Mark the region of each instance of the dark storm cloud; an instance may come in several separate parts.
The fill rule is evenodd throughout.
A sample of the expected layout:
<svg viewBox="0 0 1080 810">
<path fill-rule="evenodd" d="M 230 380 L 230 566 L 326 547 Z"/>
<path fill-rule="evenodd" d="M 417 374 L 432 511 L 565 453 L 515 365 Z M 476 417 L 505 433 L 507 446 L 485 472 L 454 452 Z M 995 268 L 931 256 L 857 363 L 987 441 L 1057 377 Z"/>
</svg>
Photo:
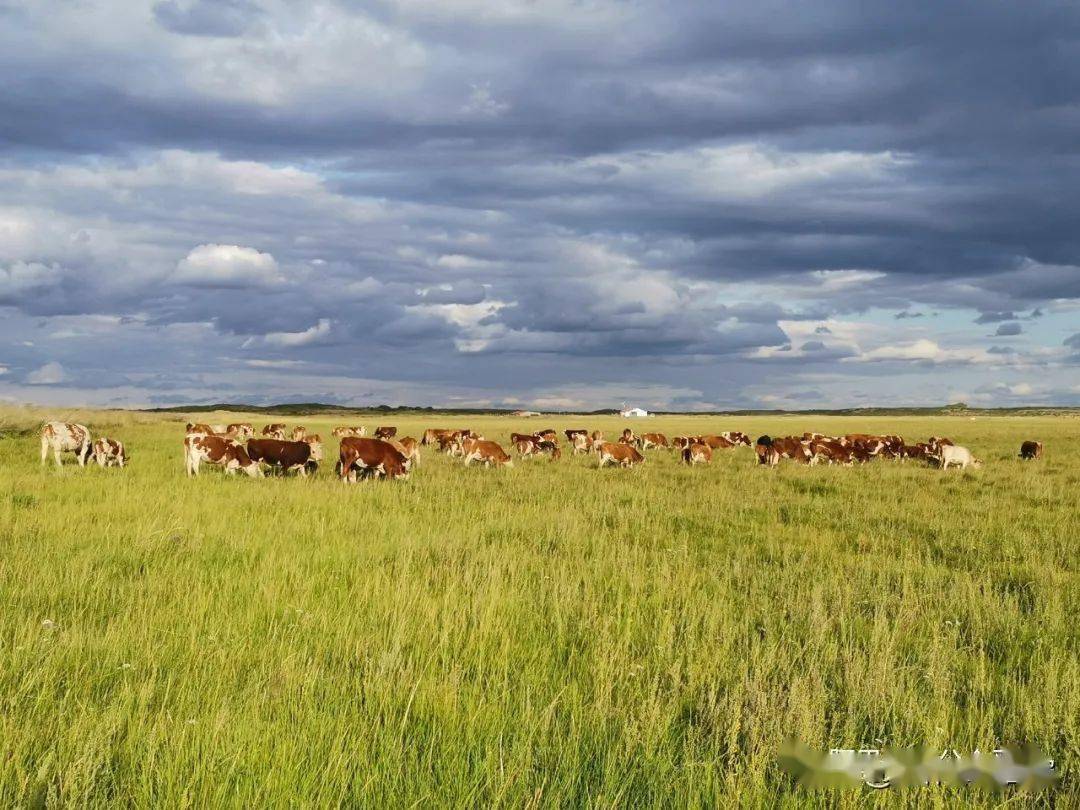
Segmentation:
<svg viewBox="0 0 1080 810">
<path fill-rule="evenodd" d="M 516 376 L 549 386 L 620 376 L 627 357 L 674 392 L 683 366 L 725 363 L 697 392 L 670 394 L 690 403 L 730 395 L 721 377 L 747 384 L 784 350 L 791 361 L 871 382 L 856 398 L 876 393 L 874 364 L 838 363 L 866 352 L 911 363 L 975 357 L 985 329 L 959 329 L 946 346 L 920 308 L 959 311 L 1005 336 L 1021 334 L 1020 320 L 1057 319 L 1080 296 L 1079 161 L 1080 9 L 1058 3 L 869 3 L 847 0 L 784 8 L 758 3 L 478 0 L 288 3 L 281 0 L 161 0 L 139 15 L 120 0 L 78 3 L 0 8 L 0 68 L 8 79 L 0 98 L 0 304 L 23 317 L 104 316 L 90 337 L 42 339 L 18 360 L 25 373 L 54 361 L 79 385 L 104 344 L 120 347 L 131 368 L 170 365 L 179 379 L 195 363 L 225 369 L 224 356 L 267 364 L 308 363 L 322 371 L 447 384 L 465 378 L 482 388 Z M 887 329 L 846 323 L 881 310 Z M 1012 359 L 991 347 L 977 361 Z"/>
</svg>

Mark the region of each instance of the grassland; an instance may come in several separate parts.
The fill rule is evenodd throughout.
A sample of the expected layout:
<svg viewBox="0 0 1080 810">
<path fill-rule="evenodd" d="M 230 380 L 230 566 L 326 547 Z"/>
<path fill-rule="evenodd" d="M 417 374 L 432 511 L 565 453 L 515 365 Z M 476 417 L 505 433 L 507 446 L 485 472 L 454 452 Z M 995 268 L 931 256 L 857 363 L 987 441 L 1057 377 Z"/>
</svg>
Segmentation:
<svg viewBox="0 0 1080 810">
<path fill-rule="evenodd" d="M 0 805 L 267 806 L 668 806 L 833 807 L 997 805 L 1000 796 L 940 787 L 901 792 L 805 792 L 777 769 L 776 748 L 790 734 L 820 748 L 919 744 L 968 750 L 1015 742 L 1035 742 L 1071 771 L 1053 793 L 1011 799 L 1009 806 L 1080 806 L 1076 772 L 1080 748 L 1080 553 L 1080 420 L 1063 418 L 662 417 L 646 423 L 669 434 L 729 429 L 758 433 L 889 431 L 914 439 L 941 433 L 969 446 L 987 463 L 978 471 L 942 473 L 913 463 L 878 463 L 856 468 L 758 468 L 748 448 L 721 454 L 709 468 L 685 469 L 670 455 L 652 450 L 642 469 L 597 471 L 594 459 L 522 462 L 507 470 L 484 470 L 429 453 L 410 482 L 344 486 L 325 470 L 314 481 L 183 476 L 180 415 L 51 412 L 126 441 L 134 458 L 128 471 L 39 467 L 36 428 L 45 412 L 9 409 L 0 445 Z M 394 417 L 402 433 L 418 435 L 423 426 L 472 426 L 503 442 L 511 430 L 544 426 L 621 428 L 614 417 L 530 419 Z M 1015 455 L 1026 437 L 1046 442 L 1045 460 L 1023 464 Z M 303 419 L 326 436 L 337 419 Z"/>
</svg>

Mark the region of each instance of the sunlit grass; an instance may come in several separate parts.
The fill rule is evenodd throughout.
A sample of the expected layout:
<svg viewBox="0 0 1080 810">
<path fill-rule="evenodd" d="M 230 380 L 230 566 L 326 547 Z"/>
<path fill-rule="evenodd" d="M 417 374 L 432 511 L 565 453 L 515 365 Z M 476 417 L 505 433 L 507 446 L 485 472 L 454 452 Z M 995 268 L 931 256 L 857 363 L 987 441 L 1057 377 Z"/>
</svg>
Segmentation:
<svg viewBox="0 0 1080 810">
<path fill-rule="evenodd" d="M 180 444 L 185 418 L 116 412 L 50 413 L 126 441 L 133 460 L 128 470 L 39 466 L 36 429 L 45 413 L 13 408 L 0 413 L 0 517 L 0 805 L 52 802 L 151 806 L 404 805 L 635 805 L 864 806 L 864 794 L 804 794 L 773 764 L 779 741 L 792 734 L 817 747 L 924 744 L 965 750 L 1032 741 L 1074 769 L 1080 742 L 1078 519 L 1080 515 L 1080 421 L 1054 418 L 660 418 L 634 424 L 670 434 L 741 428 L 749 433 L 888 431 L 914 439 L 947 434 L 985 460 L 982 470 L 945 474 L 915 463 L 875 463 L 864 467 L 758 468 L 748 448 L 720 453 L 711 465 L 690 470 L 659 450 L 638 470 L 596 469 L 595 456 L 519 462 L 511 469 L 470 468 L 427 451 L 410 482 L 345 486 L 331 474 L 335 445 L 316 480 L 228 478 L 209 468 L 196 481 L 184 478 Z M 398 418 L 400 433 L 468 425 L 505 444 L 511 430 L 584 426 L 614 432 L 626 423 L 615 419 Z M 886 804 L 994 802 L 992 795 L 938 788 L 890 795 Z M 1028 437 L 1047 444 L 1044 461 L 1024 464 L 1015 455 Z M 1069 779 L 1042 803 L 1079 804 L 1080 792 Z M 324 436 L 345 419 L 298 420 Z"/>
</svg>

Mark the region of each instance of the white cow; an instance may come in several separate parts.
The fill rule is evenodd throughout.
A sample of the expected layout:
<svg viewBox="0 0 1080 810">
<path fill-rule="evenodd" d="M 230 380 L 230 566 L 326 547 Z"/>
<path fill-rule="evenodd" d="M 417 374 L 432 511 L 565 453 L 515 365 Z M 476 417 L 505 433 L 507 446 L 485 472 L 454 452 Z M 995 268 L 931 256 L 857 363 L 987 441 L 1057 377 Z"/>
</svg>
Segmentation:
<svg viewBox="0 0 1080 810">
<path fill-rule="evenodd" d="M 47 422 L 42 426 L 41 443 L 41 463 L 44 464 L 51 448 L 57 466 L 62 466 L 61 452 L 75 452 L 79 466 L 84 466 L 92 453 L 90 432 L 85 426 L 73 423 L 57 422 Z"/>
<path fill-rule="evenodd" d="M 970 465 L 976 467 L 981 466 L 982 462 L 974 457 L 968 449 L 962 446 L 950 445 L 940 445 L 938 458 L 942 471 L 945 471 L 950 465 L 957 466 L 962 470 Z"/>
</svg>

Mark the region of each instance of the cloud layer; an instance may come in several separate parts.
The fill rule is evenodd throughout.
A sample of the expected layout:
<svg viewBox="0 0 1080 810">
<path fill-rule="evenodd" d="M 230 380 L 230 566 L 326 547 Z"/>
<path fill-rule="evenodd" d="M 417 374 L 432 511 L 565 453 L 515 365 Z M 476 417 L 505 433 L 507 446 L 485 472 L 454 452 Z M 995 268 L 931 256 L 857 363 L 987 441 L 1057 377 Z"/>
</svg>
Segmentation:
<svg viewBox="0 0 1080 810">
<path fill-rule="evenodd" d="M 560 0 L 335 1 L 300 5 L 282 0 L 162 0 L 136 13 L 125 0 L 0 6 L 0 207 L 0 396 L 41 402 L 176 403 L 229 399 L 603 407 L 627 401 L 667 408 L 1031 402 L 1080 404 L 1080 363 L 1075 342 L 1080 304 L 1079 182 L 1080 11 L 1059 3 L 830 3 L 792 8 L 746 1 L 722 4 Z"/>
</svg>

